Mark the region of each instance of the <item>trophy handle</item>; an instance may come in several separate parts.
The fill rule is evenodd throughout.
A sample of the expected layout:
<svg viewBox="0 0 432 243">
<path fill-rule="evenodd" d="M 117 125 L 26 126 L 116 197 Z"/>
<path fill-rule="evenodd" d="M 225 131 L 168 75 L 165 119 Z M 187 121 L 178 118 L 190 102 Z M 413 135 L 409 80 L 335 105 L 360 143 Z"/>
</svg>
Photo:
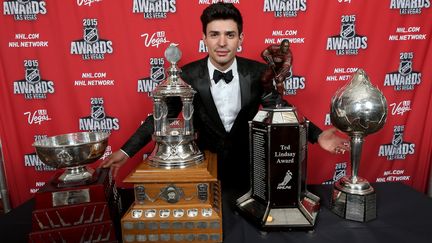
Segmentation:
<svg viewBox="0 0 432 243">
<path fill-rule="evenodd" d="M 362 147 L 364 140 L 363 135 L 360 133 L 353 133 L 351 136 L 351 157 L 352 177 L 352 181 L 353 183 L 357 183 L 358 179 L 358 171 L 361 158 L 362 148 Z"/>
</svg>

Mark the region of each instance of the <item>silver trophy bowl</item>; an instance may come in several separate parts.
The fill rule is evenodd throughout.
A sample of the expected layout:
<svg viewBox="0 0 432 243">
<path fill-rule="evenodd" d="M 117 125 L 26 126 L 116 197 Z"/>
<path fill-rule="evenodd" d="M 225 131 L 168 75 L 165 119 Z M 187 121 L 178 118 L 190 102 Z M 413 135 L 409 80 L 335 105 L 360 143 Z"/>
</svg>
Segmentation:
<svg viewBox="0 0 432 243">
<path fill-rule="evenodd" d="M 374 190 L 367 180 L 358 176 L 358 170 L 360 162 L 364 137 L 379 130 L 384 126 L 387 116 L 387 103 L 385 98 L 381 91 L 372 85 L 366 73 L 362 69 L 358 69 L 349 83 L 337 91 L 333 97 L 331 103 L 330 119 L 332 123 L 335 127 L 349 135 L 351 139 L 351 165 L 352 171 L 351 176 L 345 176 L 335 183 L 335 191 L 341 193 L 333 193 L 340 197 L 333 199 L 333 211 L 341 216 L 341 208 L 353 208 L 357 209 L 345 213 L 346 218 L 358 221 L 367 221 L 375 217 L 375 198 Z M 365 203 L 359 203 L 353 207 L 346 204 L 351 201 L 365 201 Z M 367 210 L 360 210 L 360 208 L 371 208 Z M 362 216 L 356 214 L 365 211 Z M 339 206 L 344 203 L 343 207 Z"/>
<path fill-rule="evenodd" d="M 95 162 L 103 155 L 108 144 L 109 133 L 101 132 L 79 132 L 52 136 L 34 142 L 32 146 L 34 147 L 39 158 L 45 164 L 58 169 L 65 169 L 65 172 L 59 176 L 58 181 L 65 183 L 72 183 L 86 181 L 93 177 L 93 170 L 85 167 L 86 165 Z"/>
</svg>

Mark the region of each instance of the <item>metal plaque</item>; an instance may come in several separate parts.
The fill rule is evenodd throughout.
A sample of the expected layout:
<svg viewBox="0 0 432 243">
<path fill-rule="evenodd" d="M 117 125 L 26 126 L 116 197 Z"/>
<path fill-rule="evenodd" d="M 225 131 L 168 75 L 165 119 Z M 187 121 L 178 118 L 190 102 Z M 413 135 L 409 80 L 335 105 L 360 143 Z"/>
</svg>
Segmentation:
<svg viewBox="0 0 432 243">
<path fill-rule="evenodd" d="M 76 190 L 62 191 L 52 192 L 52 203 L 53 207 L 68 205 L 71 205 L 90 202 L 90 196 L 89 189 L 87 188 L 85 189 Z"/>
</svg>

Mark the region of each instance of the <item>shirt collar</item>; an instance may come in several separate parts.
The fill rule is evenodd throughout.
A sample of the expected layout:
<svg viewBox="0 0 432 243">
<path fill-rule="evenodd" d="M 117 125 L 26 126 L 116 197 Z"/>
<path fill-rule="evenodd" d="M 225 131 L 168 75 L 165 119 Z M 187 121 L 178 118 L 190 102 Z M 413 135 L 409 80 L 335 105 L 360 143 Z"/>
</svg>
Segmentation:
<svg viewBox="0 0 432 243">
<path fill-rule="evenodd" d="M 237 64 L 236 57 L 230 67 L 228 68 L 224 71 L 222 71 L 218 69 L 211 63 L 210 58 L 207 59 L 207 63 L 210 79 L 213 80 L 213 76 L 214 70 L 218 70 L 225 73 L 226 72 L 227 72 L 232 69 L 234 78 L 237 76 Z"/>
</svg>

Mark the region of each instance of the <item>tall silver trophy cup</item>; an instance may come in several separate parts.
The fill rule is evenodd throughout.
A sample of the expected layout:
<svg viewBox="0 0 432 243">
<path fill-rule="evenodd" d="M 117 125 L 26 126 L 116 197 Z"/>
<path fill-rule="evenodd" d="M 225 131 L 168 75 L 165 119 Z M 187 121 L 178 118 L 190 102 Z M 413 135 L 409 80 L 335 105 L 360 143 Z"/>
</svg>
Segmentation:
<svg viewBox="0 0 432 243">
<path fill-rule="evenodd" d="M 387 115 L 387 102 L 381 91 L 372 85 L 367 75 L 364 70 L 358 69 L 349 83 L 337 91 L 333 97 L 331 103 L 331 110 L 330 114 L 332 124 L 341 131 L 347 133 L 351 139 L 351 165 L 352 171 L 351 176 L 346 176 L 335 182 L 332 197 L 331 210 L 336 214 L 346 219 L 363 222 L 369 221 L 376 218 L 376 194 L 373 188 L 367 180 L 358 176 L 358 172 L 361 156 L 364 137 L 381 129 L 385 123 Z"/>
</svg>

